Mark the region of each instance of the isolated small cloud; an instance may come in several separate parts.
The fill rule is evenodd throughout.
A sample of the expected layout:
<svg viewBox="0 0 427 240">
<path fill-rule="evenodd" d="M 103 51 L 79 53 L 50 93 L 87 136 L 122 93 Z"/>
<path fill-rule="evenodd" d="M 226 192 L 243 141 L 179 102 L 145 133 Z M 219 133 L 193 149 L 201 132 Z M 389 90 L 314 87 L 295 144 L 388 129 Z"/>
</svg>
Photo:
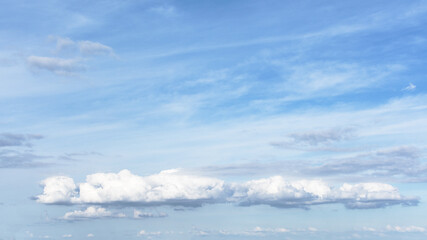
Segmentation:
<svg viewBox="0 0 427 240">
<path fill-rule="evenodd" d="M 72 75 L 79 71 L 81 71 L 85 69 L 83 65 L 81 64 L 81 60 L 77 59 L 69 59 L 49 57 L 34 56 L 30 56 L 27 58 L 27 62 L 31 68 L 36 69 L 49 71 L 61 75 Z"/>
<path fill-rule="evenodd" d="M 395 226 L 387 225 L 386 229 L 387 231 L 398 232 L 406 233 L 407 232 L 424 232 L 427 230 L 423 227 L 415 226 Z"/>
<path fill-rule="evenodd" d="M 144 230 L 140 230 L 137 235 L 138 236 L 153 236 L 163 234 L 160 232 L 148 232 Z"/>
<path fill-rule="evenodd" d="M 64 220 L 78 220 L 91 219 L 102 218 L 121 217 L 125 217 L 125 215 L 121 213 L 117 214 L 114 214 L 106 209 L 101 207 L 90 206 L 85 210 L 76 210 L 72 212 L 67 212 L 63 217 Z"/>
<path fill-rule="evenodd" d="M 75 42 L 69 38 L 56 36 L 49 36 L 49 39 L 55 41 L 56 41 L 56 52 L 58 53 L 68 49 L 73 49 L 75 46 Z"/>
<path fill-rule="evenodd" d="M 80 52 L 86 55 L 101 55 L 106 54 L 113 55 L 114 53 L 113 49 L 110 47 L 102 44 L 98 42 L 86 41 L 80 41 L 77 43 L 79 48 Z"/>
<path fill-rule="evenodd" d="M 362 229 L 363 231 L 372 232 L 376 232 L 377 230 L 377 229 L 370 227 L 363 227 Z"/>
<path fill-rule="evenodd" d="M 65 234 L 61 236 L 64 238 L 71 238 L 72 236 L 72 234 Z"/>
<path fill-rule="evenodd" d="M 409 85 L 401 90 L 406 91 L 412 91 L 416 89 L 416 85 L 415 85 L 411 83 L 409 83 Z"/>
<path fill-rule="evenodd" d="M 157 218 L 166 217 L 169 215 L 166 213 L 159 213 L 143 212 L 139 211 L 135 209 L 134 212 L 134 217 L 135 219 L 142 218 Z"/>
<path fill-rule="evenodd" d="M 254 228 L 253 231 L 254 232 L 271 233 L 285 233 L 290 231 L 289 229 L 283 228 L 262 228 L 258 226 Z"/>
<path fill-rule="evenodd" d="M 86 236 L 89 238 L 96 236 L 95 235 L 91 233 L 90 233 Z"/>
<path fill-rule="evenodd" d="M 347 140 L 348 140 L 354 137 L 354 129 L 350 128 L 332 128 L 334 129 L 321 130 L 317 130 L 304 132 L 300 132 L 289 134 L 285 140 L 272 142 L 269 144 L 275 147 L 287 149 L 297 149 L 310 151 L 315 150 L 319 150 L 340 151 L 340 149 L 328 148 L 327 146 Z"/>
<path fill-rule="evenodd" d="M 85 55 L 114 55 L 114 52 L 112 48 L 106 45 L 97 42 L 85 40 L 79 41 L 75 41 L 69 38 L 56 36 L 50 36 L 49 38 L 56 41 L 56 52 L 61 52 L 65 50 L 72 50 L 76 51 L 77 50 L 81 53 Z"/>
<path fill-rule="evenodd" d="M 163 5 L 161 6 L 156 6 L 149 9 L 149 11 L 154 13 L 166 16 L 172 16 L 176 14 L 176 10 L 174 6 L 168 5 Z"/>
</svg>

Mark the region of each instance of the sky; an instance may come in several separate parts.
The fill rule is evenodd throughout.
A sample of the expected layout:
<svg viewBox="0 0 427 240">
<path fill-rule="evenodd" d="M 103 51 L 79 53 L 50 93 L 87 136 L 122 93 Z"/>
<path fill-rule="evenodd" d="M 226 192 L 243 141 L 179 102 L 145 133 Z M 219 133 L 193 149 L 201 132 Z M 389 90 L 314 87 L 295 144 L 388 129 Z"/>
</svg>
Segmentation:
<svg viewBox="0 0 427 240">
<path fill-rule="evenodd" d="M 427 238 L 426 207 L 427 191 L 427 70 L 427 1 L 362 0 L 358 1 L 218 0 L 120 0 L 114 1 L 2 0 L 0 12 L 0 240 L 79 239 L 107 240 L 114 239 L 237 240 L 380 239 L 419 240 Z"/>
</svg>

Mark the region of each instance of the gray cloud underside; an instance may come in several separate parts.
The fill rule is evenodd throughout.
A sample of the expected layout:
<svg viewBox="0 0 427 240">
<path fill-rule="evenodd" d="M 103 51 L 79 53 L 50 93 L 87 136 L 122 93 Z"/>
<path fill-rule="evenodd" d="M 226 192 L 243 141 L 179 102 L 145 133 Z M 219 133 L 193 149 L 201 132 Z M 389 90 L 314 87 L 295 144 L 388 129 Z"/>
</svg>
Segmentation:
<svg viewBox="0 0 427 240">
<path fill-rule="evenodd" d="M 39 140 L 43 138 L 43 135 L 33 134 L 25 134 L 5 133 L 1 133 L 0 136 L 0 155 L 0 168 L 28 168 L 45 166 L 47 164 L 39 161 L 47 157 L 36 155 L 28 148 L 32 147 L 32 142 L 35 140 Z"/>
<path fill-rule="evenodd" d="M 80 59 L 74 59 L 56 58 L 52 57 L 32 56 L 27 57 L 27 62 L 30 67 L 34 69 L 45 70 L 61 75 L 72 75 L 76 73 L 85 69 L 84 65 L 82 64 Z"/>
<path fill-rule="evenodd" d="M 31 153 L 23 152 L 8 150 L 2 150 L 4 151 L 0 151 L 0 168 L 30 168 L 46 166 L 48 164 L 38 161 L 42 159 L 46 157 L 36 155 Z"/>
<path fill-rule="evenodd" d="M 31 145 L 31 141 L 34 140 L 42 139 L 44 137 L 43 136 L 35 134 L 22 134 L 4 133 L 0 133 L 0 147 L 20 146 L 25 146 L 30 147 Z"/>
<path fill-rule="evenodd" d="M 279 176 L 254 180 L 242 183 L 227 183 L 219 179 L 199 176 L 186 175 L 176 170 L 164 171 L 158 174 L 145 177 L 135 175 L 126 170 L 116 173 L 100 173 L 88 175 L 85 183 L 75 184 L 72 178 L 61 176 L 47 178 L 41 183 L 44 187 L 43 193 L 35 198 L 39 203 L 50 204 L 57 204 L 139 206 L 176 205 L 192 207 L 198 207 L 204 204 L 227 203 L 233 203 L 241 206 L 266 205 L 279 208 L 308 208 L 314 205 L 340 203 L 351 209 L 362 209 L 377 208 L 395 205 L 413 206 L 418 204 L 419 200 L 402 196 L 395 187 L 388 184 L 380 183 L 343 184 L 338 187 L 329 185 L 322 181 L 314 180 L 286 181 L 283 177 Z"/>
<path fill-rule="evenodd" d="M 225 176 L 238 175 L 244 175 L 285 174 L 295 176 L 320 177 L 337 178 L 343 177 L 348 180 L 357 181 L 369 179 L 375 181 L 412 182 L 423 182 L 427 181 L 427 165 L 422 160 L 423 158 L 420 149 L 407 146 L 401 146 L 392 148 L 356 154 L 355 156 L 342 158 L 311 160 L 291 160 L 279 162 L 261 163 L 251 163 L 230 165 L 218 166 L 210 166 L 197 169 L 193 171 L 203 172 L 210 175 L 221 175 Z"/>
<path fill-rule="evenodd" d="M 294 133 L 287 136 L 291 139 L 290 144 L 300 144 L 315 145 L 328 143 L 341 141 L 346 140 L 353 137 L 353 129 L 349 128 L 335 128 L 337 129 L 332 129 L 321 131 L 317 131 L 298 133 Z"/>
</svg>

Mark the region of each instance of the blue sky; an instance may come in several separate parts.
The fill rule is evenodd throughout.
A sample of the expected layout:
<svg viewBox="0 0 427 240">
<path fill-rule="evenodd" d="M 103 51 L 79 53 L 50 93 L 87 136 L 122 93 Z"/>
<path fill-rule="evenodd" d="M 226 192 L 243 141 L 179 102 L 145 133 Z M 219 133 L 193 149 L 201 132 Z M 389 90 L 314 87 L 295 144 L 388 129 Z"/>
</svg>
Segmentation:
<svg viewBox="0 0 427 240">
<path fill-rule="evenodd" d="M 427 192 L 427 94 L 425 85 L 427 38 L 427 1 L 139 1 L 5 1 L 0 9 L 0 214 L 0 240 L 43 239 L 291 239 L 425 239 L 427 235 L 425 219 Z"/>
</svg>

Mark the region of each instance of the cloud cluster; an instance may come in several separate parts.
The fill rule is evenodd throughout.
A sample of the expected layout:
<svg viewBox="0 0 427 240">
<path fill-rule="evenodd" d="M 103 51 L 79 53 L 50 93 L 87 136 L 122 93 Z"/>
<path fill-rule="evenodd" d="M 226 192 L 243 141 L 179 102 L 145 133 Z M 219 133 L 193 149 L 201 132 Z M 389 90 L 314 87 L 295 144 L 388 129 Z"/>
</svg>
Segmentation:
<svg viewBox="0 0 427 240">
<path fill-rule="evenodd" d="M 254 180 L 243 183 L 226 183 L 220 179 L 182 174 L 177 170 L 171 170 L 163 171 L 158 174 L 144 177 L 135 175 L 127 170 L 123 170 L 118 173 L 99 173 L 88 175 L 85 183 L 75 184 L 72 178 L 61 176 L 51 177 L 41 181 L 44 189 L 42 194 L 36 197 L 37 202 L 47 204 L 137 205 L 145 206 L 166 205 L 175 205 L 196 207 L 206 203 L 234 203 L 244 206 L 258 205 L 262 204 L 280 208 L 308 208 L 313 205 L 337 203 L 343 204 L 348 208 L 355 209 L 378 208 L 393 205 L 418 205 L 418 198 L 408 198 L 401 195 L 396 188 L 388 184 L 377 183 L 344 184 L 339 187 L 331 186 L 320 180 L 304 180 L 289 182 L 280 176 Z M 85 214 L 77 212 L 73 214 Z M 138 217 L 142 214 L 138 212 Z"/>
<path fill-rule="evenodd" d="M 355 209 L 378 208 L 396 204 L 411 205 L 417 204 L 418 200 L 401 196 L 397 189 L 388 184 L 380 183 L 372 183 L 344 184 L 338 188 L 331 187 L 323 181 L 315 180 L 306 180 L 287 182 L 282 176 L 276 176 L 268 178 L 246 182 L 235 187 L 233 198 L 237 198 L 240 205 L 246 206 L 264 204 L 280 208 L 296 208 L 294 207 L 306 208 L 313 205 L 332 203 L 342 203 L 348 208 Z"/>
<path fill-rule="evenodd" d="M 379 229 L 374 228 L 370 227 L 363 227 L 363 229 L 362 230 L 366 232 L 391 232 L 410 233 L 408 232 L 417 233 L 422 233 L 427 231 L 427 229 L 423 227 L 417 226 L 402 226 L 394 225 L 396 226 L 388 225 L 385 228 Z"/>
<path fill-rule="evenodd" d="M 405 232 L 424 232 L 427 230 L 423 227 L 415 226 L 395 226 L 387 225 L 386 229 L 388 230 L 386 231 L 400 232 L 404 233 Z"/>
<path fill-rule="evenodd" d="M 113 213 L 105 209 L 105 208 L 93 206 L 89 206 L 86 210 L 77 210 L 70 212 L 65 213 L 63 217 L 64 220 L 82 220 L 87 219 L 104 218 L 108 218 L 119 217 L 117 218 L 125 217 L 125 215 L 121 213 L 117 214 L 113 214 Z"/>
</svg>

